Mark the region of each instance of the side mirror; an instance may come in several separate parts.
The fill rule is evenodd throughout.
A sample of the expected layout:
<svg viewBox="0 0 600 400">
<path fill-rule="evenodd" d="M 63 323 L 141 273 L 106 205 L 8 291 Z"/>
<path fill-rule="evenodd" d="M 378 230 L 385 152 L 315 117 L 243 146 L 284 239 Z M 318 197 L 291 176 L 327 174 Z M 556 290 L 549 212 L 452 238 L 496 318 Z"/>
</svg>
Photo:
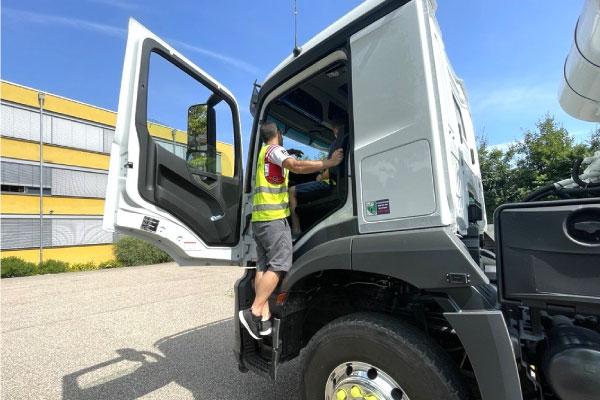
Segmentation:
<svg viewBox="0 0 600 400">
<path fill-rule="evenodd" d="M 216 173 L 216 129 L 215 112 L 213 108 L 206 104 L 197 104 L 188 107 L 187 126 L 187 148 L 186 159 L 189 166 L 199 171 Z"/>
</svg>

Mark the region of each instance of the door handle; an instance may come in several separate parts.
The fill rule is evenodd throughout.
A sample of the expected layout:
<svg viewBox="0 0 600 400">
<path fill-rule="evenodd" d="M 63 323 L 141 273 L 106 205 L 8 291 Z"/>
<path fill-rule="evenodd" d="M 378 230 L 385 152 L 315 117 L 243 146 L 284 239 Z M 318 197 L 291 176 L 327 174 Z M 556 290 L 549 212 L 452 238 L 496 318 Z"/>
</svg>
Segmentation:
<svg viewBox="0 0 600 400">
<path fill-rule="evenodd" d="M 581 222 L 577 222 L 573 225 L 576 230 L 582 231 L 586 232 L 590 234 L 594 234 L 598 232 L 600 232 L 600 221 L 579 221 Z"/>
<path fill-rule="evenodd" d="M 210 219 L 213 222 L 215 222 L 223 218 L 225 216 L 223 215 L 213 215 L 215 216 L 211 216 Z"/>
</svg>

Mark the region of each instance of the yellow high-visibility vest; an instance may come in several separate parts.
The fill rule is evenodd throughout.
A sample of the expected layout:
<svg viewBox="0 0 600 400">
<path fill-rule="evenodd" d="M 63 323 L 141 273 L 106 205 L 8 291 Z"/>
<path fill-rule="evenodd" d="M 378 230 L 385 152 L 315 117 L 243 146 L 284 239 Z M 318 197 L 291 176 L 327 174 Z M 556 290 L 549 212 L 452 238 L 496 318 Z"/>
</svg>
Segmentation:
<svg viewBox="0 0 600 400">
<path fill-rule="evenodd" d="M 284 182 L 280 184 L 275 184 L 268 182 L 265 173 L 265 159 L 266 153 L 270 146 L 263 146 L 259 154 L 258 159 L 253 200 L 252 222 L 256 222 L 269 221 L 286 218 L 290 215 L 288 188 L 288 172 L 282 166 L 284 177 Z"/>
</svg>

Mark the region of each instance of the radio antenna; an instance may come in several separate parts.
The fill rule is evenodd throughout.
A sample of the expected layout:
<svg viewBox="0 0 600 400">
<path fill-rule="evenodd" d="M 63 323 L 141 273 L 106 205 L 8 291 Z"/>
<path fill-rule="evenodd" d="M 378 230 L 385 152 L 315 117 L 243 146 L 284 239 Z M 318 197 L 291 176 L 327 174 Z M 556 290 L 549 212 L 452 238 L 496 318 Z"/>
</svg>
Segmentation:
<svg viewBox="0 0 600 400">
<path fill-rule="evenodd" d="M 297 41 L 297 17 L 298 13 L 297 8 L 297 0 L 294 0 L 294 8 L 293 12 L 294 18 L 294 47 L 293 51 L 294 57 L 296 57 L 300 54 L 302 49 L 298 46 Z"/>
</svg>

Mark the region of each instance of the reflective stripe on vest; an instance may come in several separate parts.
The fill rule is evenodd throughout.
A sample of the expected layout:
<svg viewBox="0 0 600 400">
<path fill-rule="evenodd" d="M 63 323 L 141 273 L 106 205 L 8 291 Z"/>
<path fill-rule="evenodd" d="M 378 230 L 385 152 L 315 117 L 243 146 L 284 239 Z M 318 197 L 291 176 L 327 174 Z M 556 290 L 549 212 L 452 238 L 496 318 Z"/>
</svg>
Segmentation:
<svg viewBox="0 0 600 400">
<path fill-rule="evenodd" d="M 261 204 L 253 205 L 253 211 L 258 211 L 277 210 L 284 210 L 288 208 L 289 204 L 290 203 L 283 203 L 279 204 Z"/>
<path fill-rule="evenodd" d="M 288 191 L 287 187 L 284 187 L 280 185 L 282 187 L 267 187 L 265 186 L 255 187 L 255 193 L 272 193 L 274 194 L 279 193 L 283 193 Z"/>
<path fill-rule="evenodd" d="M 253 200 L 253 204 L 252 221 L 268 221 L 286 218 L 290 213 L 289 206 L 288 183 L 288 173 L 284 170 L 285 181 L 280 184 L 269 183 L 265 176 L 265 159 L 268 149 L 272 146 L 263 146 L 259 152 Z"/>
</svg>

